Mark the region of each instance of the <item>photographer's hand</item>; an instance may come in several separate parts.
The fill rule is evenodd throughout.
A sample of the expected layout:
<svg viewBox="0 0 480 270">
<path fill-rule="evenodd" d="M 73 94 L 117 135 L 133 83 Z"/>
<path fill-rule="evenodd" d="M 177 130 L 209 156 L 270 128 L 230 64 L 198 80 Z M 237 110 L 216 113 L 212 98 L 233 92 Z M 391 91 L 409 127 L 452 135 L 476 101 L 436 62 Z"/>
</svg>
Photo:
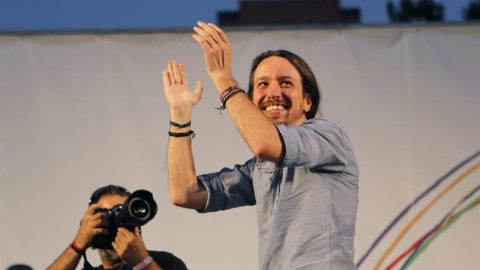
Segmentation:
<svg viewBox="0 0 480 270">
<path fill-rule="evenodd" d="M 108 227 L 108 220 L 106 215 L 102 212 L 94 213 L 96 209 L 101 208 L 101 205 L 97 204 L 90 205 L 83 218 L 81 222 L 79 230 L 76 237 L 74 241 L 77 246 L 85 250 L 91 246 L 93 242 L 94 237 L 100 234 L 108 235 L 108 230 L 104 228 Z"/>
<path fill-rule="evenodd" d="M 148 253 L 145 245 L 138 229 L 138 227 L 135 228 L 135 232 L 132 232 L 125 228 L 119 227 L 116 235 L 115 242 L 112 242 L 112 245 L 115 251 L 122 260 L 127 264 L 132 267 L 136 266 L 138 264 L 148 257 Z"/>
<path fill-rule="evenodd" d="M 97 235 L 102 234 L 108 234 L 108 230 L 100 228 L 99 227 L 108 226 L 108 222 L 105 217 L 103 213 L 94 213 L 96 209 L 100 208 L 100 204 L 92 204 L 88 209 L 85 214 L 81 222 L 79 230 L 74 240 L 75 246 L 84 251 L 91 246 L 93 242 L 93 238 Z M 81 257 L 81 255 L 78 251 L 74 251 L 74 249 L 70 244 L 64 251 L 46 270 L 72 270 L 76 269 Z"/>
</svg>

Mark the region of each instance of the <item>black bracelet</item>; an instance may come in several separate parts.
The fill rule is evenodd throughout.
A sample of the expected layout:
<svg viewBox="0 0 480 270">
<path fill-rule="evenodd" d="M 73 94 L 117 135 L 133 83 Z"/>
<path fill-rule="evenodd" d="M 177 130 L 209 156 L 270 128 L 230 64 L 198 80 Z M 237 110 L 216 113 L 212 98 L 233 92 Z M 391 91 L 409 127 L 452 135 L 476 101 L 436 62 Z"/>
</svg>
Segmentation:
<svg viewBox="0 0 480 270">
<path fill-rule="evenodd" d="M 191 121 L 188 122 L 184 124 L 179 124 L 170 120 L 170 125 L 181 128 L 189 127 L 191 125 Z"/>
<path fill-rule="evenodd" d="M 174 132 L 170 131 L 168 132 L 169 136 L 176 137 L 186 137 L 192 135 L 192 138 L 194 138 L 196 134 L 195 134 L 193 130 L 189 130 L 191 131 L 181 133 L 179 132 Z"/>
</svg>

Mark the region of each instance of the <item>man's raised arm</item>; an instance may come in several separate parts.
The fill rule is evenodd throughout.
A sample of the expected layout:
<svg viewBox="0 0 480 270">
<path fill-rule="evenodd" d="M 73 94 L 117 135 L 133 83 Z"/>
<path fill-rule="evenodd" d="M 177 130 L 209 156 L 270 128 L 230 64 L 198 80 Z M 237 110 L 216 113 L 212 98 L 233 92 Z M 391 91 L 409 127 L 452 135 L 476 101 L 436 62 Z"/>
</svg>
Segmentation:
<svg viewBox="0 0 480 270">
<path fill-rule="evenodd" d="M 283 148 L 281 139 L 274 124 L 258 109 L 246 95 L 242 94 L 235 94 L 228 98 L 228 105 L 226 108 L 237 129 L 252 151 L 257 158 L 274 162 L 281 161 Z M 193 27 L 196 33 L 193 37 L 200 45 L 204 51 L 207 72 L 217 88 L 219 95 L 225 94 L 226 89 L 230 87 L 238 87 L 238 84 L 231 74 L 232 56 L 232 47 L 224 32 L 220 28 L 213 24 L 209 23 L 198 22 L 198 26 Z"/>
<path fill-rule="evenodd" d="M 184 66 L 173 60 L 163 72 L 163 78 L 166 98 L 170 106 L 170 126 L 168 148 L 168 167 L 169 189 L 170 196 L 172 203 L 178 206 L 200 210 L 205 207 L 208 197 L 207 191 L 203 185 L 197 181 L 192 152 L 191 143 L 191 138 L 192 132 L 190 126 L 191 115 L 193 107 L 199 102 L 203 90 L 201 82 L 197 82 L 194 92 L 190 92 L 188 88 Z"/>
</svg>

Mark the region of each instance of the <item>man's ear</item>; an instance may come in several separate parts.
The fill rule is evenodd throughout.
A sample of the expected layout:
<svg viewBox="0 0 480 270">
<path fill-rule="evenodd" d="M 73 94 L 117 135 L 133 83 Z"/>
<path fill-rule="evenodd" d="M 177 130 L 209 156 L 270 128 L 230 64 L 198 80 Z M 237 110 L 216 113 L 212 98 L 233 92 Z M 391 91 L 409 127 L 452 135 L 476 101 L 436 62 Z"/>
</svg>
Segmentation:
<svg viewBox="0 0 480 270">
<path fill-rule="evenodd" d="M 311 96 L 307 94 L 306 96 L 305 94 L 304 101 L 304 113 L 306 113 L 310 112 L 310 111 L 312 107 L 312 101 L 310 97 Z"/>
</svg>

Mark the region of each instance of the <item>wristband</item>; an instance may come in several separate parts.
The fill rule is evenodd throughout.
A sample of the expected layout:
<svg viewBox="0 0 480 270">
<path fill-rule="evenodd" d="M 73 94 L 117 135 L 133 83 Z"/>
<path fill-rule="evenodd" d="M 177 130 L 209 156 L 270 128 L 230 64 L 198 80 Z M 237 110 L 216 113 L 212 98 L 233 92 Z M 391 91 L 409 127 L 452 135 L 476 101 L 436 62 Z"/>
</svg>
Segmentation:
<svg viewBox="0 0 480 270">
<path fill-rule="evenodd" d="M 85 254 L 85 250 L 77 246 L 75 242 L 73 240 L 71 244 L 70 245 L 70 246 L 74 251 L 80 255 L 81 255 Z"/>
<path fill-rule="evenodd" d="M 241 92 L 245 93 L 245 91 L 243 89 L 239 88 L 231 92 L 224 98 L 223 103 L 223 107 L 225 108 L 227 100 L 234 95 Z"/>
<path fill-rule="evenodd" d="M 194 138 L 196 134 L 195 134 L 193 130 L 191 130 L 187 132 L 174 132 L 170 131 L 168 132 L 169 136 L 174 137 L 186 137 L 192 135 L 192 138 Z"/>
<path fill-rule="evenodd" d="M 220 96 L 220 100 L 223 104 L 223 102 L 225 98 L 230 92 L 241 88 L 238 86 L 231 86 L 229 87 L 225 90 L 224 90 Z"/>
<path fill-rule="evenodd" d="M 134 265 L 133 270 L 142 270 L 148 266 L 153 260 L 154 259 L 150 256 L 149 256 L 146 258 L 141 262 L 135 266 Z"/>
<path fill-rule="evenodd" d="M 191 121 L 188 122 L 184 124 L 180 124 L 172 121 L 170 119 L 170 125 L 181 128 L 189 127 L 191 125 Z"/>
<path fill-rule="evenodd" d="M 218 108 L 214 108 L 220 111 L 227 109 L 226 108 L 226 101 L 234 95 L 241 92 L 245 93 L 245 91 L 239 87 L 230 87 L 221 95 L 220 99 L 222 103 L 222 106 Z"/>
</svg>

